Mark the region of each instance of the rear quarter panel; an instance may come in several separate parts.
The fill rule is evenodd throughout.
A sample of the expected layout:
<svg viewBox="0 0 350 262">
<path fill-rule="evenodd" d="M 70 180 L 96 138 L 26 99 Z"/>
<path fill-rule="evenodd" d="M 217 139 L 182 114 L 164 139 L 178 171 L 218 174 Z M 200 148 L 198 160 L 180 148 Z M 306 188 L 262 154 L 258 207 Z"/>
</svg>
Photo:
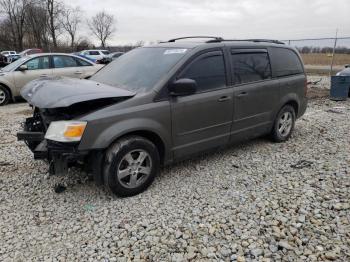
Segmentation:
<svg viewBox="0 0 350 262">
<path fill-rule="evenodd" d="M 284 46 L 280 46 L 272 47 L 268 48 L 269 53 L 271 62 L 272 73 L 274 78 L 279 80 L 280 90 L 280 96 L 279 105 L 276 109 L 275 116 L 283 106 L 287 103 L 292 102 L 296 102 L 298 106 L 297 112 L 297 116 L 300 117 L 305 112 L 307 104 L 306 92 L 305 88 L 306 82 L 306 76 L 304 66 L 300 55 L 298 51 L 294 48 L 282 45 Z M 298 73 L 292 73 L 289 75 L 285 75 L 281 76 L 277 74 L 281 69 L 284 70 L 286 69 L 278 66 L 281 60 L 285 59 L 285 57 L 280 55 L 273 50 L 281 50 L 282 48 L 291 51 L 295 56 L 295 62 L 292 66 L 296 65 L 296 67 L 301 66 L 300 70 L 298 70 Z"/>
<path fill-rule="evenodd" d="M 285 104 L 291 101 L 293 101 L 297 102 L 298 106 L 298 111 L 297 113 L 299 118 L 303 113 L 304 109 L 302 109 L 306 106 L 307 100 L 305 96 L 305 85 L 306 77 L 303 73 L 298 75 L 288 76 L 279 78 L 280 86 L 280 96 L 281 96 L 279 109 L 280 108 Z"/>
<path fill-rule="evenodd" d="M 99 65 L 95 64 L 97 65 L 89 66 L 82 67 L 84 70 L 84 78 L 89 77 L 91 77 L 93 75 L 102 68 L 105 66 L 103 65 Z"/>
</svg>

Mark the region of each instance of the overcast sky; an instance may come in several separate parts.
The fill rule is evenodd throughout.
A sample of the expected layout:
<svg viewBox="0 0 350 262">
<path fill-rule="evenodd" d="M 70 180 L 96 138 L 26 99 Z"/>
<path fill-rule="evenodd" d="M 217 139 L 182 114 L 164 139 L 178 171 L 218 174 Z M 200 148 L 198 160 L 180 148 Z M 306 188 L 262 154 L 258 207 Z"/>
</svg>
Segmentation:
<svg viewBox="0 0 350 262">
<path fill-rule="evenodd" d="M 228 38 L 264 38 L 285 39 L 325 37 L 333 37 L 337 27 L 340 35 L 350 36 L 350 0 L 210 0 L 100 0 L 64 0 L 69 6 L 74 4 L 81 7 L 87 17 L 91 16 L 101 10 L 111 13 L 117 18 L 117 31 L 108 45 L 133 43 L 139 40 L 149 41 L 164 40 L 175 37 L 193 35 L 213 35 Z"/>
</svg>

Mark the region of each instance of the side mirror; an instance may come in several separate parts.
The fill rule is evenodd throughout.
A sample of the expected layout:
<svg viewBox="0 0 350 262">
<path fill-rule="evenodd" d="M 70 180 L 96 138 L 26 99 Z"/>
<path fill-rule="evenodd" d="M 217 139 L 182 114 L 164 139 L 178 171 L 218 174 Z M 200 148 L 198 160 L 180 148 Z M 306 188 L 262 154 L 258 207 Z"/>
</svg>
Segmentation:
<svg viewBox="0 0 350 262">
<path fill-rule="evenodd" d="M 28 66 L 26 65 L 21 65 L 18 69 L 18 71 L 23 71 L 21 72 L 28 70 Z"/>
<path fill-rule="evenodd" d="M 345 65 L 345 68 L 350 68 L 350 64 L 346 64 L 348 65 Z"/>
<path fill-rule="evenodd" d="M 176 80 L 176 81 L 171 84 L 170 83 L 169 89 L 170 95 L 175 96 L 183 96 L 190 95 L 196 93 L 197 89 L 197 84 L 195 80 L 183 78 L 183 79 Z"/>
</svg>

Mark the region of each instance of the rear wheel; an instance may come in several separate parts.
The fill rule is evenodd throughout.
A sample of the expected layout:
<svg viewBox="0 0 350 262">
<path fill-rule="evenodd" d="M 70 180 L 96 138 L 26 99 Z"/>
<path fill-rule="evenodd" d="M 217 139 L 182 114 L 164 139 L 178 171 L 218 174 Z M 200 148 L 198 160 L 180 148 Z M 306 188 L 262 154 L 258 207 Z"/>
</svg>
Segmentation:
<svg viewBox="0 0 350 262">
<path fill-rule="evenodd" d="M 8 104 L 10 100 L 10 94 L 9 92 L 4 86 L 0 85 L 0 106 L 2 106 Z"/>
<path fill-rule="evenodd" d="M 278 142 L 283 142 L 288 140 L 292 134 L 292 133 L 294 129 L 296 117 L 295 110 L 292 106 L 288 105 L 286 105 L 281 109 L 276 118 L 274 124 L 271 134 L 273 141 Z"/>
<path fill-rule="evenodd" d="M 158 172 L 159 172 L 160 160 L 158 151 L 155 145 L 147 139 L 137 136 L 132 136 L 121 139 L 114 144 L 107 150 L 105 159 L 104 178 L 105 186 L 117 196 L 126 197 L 138 194 L 144 191 L 153 181 Z"/>
</svg>

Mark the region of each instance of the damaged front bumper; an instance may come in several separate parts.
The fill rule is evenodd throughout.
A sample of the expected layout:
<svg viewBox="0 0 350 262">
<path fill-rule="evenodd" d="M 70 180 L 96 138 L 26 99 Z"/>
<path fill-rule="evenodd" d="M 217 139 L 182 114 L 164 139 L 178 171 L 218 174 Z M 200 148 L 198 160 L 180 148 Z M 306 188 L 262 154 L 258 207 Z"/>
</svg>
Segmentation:
<svg viewBox="0 0 350 262">
<path fill-rule="evenodd" d="M 83 152 L 78 150 L 78 143 L 63 143 L 47 140 L 44 137 L 44 133 L 40 132 L 23 131 L 17 133 L 17 137 L 19 141 L 24 141 L 28 146 L 33 153 L 35 160 L 47 160 L 50 164 L 50 174 L 61 175 L 68 173 L 68 167 L 83 162 L 85 158 L 88 154 L 88 152 Z"/>
<path fill-rule="evenodd" d="M 34 115 L 33 117 L 26 119 L 23 127 L 23 131 L 17 133 L 17 137 L 19 141 L 24 141 L 28 147 L 33 152 L 35 160 L 45 160 L 50 164 L 49 171 L 51 175 L 63 175 L 68 173 L 68 167 L 75 166 L 82 167 L 87 172 L 93 174 L 95 180 L 98 184 L 102 184 L 101 167 L 103 157 L 103 153 L 100 151 L 83 151 L 79 150 L 79 142 L 58 142 L 45 139 L 45 133 L 47 129 L 39 117 Z"/>
</svg>

